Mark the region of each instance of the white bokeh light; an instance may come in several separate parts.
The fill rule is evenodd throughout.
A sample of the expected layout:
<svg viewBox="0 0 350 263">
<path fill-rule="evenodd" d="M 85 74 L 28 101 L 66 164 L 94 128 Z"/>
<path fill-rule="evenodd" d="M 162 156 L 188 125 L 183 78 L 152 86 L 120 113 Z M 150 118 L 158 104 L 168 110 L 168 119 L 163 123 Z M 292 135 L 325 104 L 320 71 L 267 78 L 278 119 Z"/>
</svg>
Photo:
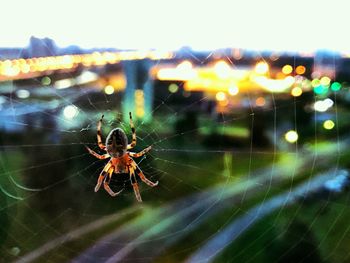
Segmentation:
<svg viewBox="0 0 350 263">
<path fill-rule="evenodd" d="M 79 111 L 77 107 L 73 105 L 69 105 L 65 107 L 63 111 L 63 115 L 68 119 L 72 119 L 76 117 L 79 113 Z"/>
</svg>

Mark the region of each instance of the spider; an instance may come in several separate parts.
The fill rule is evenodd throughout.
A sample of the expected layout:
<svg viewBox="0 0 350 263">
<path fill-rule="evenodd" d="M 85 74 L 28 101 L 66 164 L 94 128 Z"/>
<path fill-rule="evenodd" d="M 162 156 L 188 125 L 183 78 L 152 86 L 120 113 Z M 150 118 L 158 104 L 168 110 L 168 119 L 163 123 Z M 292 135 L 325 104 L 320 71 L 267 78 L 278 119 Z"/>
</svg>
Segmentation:
<svg viewBox="0 0 350 263">
<path fill-rule="evenodd" d="M 149 186 L 153 187 L 158 185 L 158 181 L 154 183 L 145 177 L 145 176 L 137 164 L 132 158 L 133 157 L 137 158 L 142 156 L 151 150 L 151 145 L 138 153 L 130 152 L 128 150 L 136 146 L 136 134 L 132 119 L 131 111 L 129 112 L 131 131 L 132 129 L 132 141 L 129 145 L 126 133 L 120 128 L 116 128 L 110 131 L 107 137 L 105 145 L 102 141 L 101 131 L 102 121 L 104 116 L 103 114 L 97 125 L 97 140 L 99 148 L 107 152 L 106 154 L 100 155 L 86 146 L 88 152 L 100 160 L 110 158 L 99 176 L 97 183 L 94 190 L 97 192 L 103 183 L 104 189 L 113 197 L 121 193 L 123 189 L 117 193 L 113 192 L 109 185 L 112 177 L 113 173 L 127 173 L 130 175 L 130 179 L 136 198 L 140 203 L 142 201 L 135 174 L 135 171 L 140 178 L 140 179 Z"/>
</svg>

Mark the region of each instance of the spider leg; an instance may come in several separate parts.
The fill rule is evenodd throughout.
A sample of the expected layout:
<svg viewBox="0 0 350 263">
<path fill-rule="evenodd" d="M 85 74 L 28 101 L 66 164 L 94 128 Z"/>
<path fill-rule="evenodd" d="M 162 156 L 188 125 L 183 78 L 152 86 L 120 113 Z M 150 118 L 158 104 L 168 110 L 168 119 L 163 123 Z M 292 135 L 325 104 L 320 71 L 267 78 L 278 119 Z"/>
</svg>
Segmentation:
<svg viewBox="0 0 350 263">
<path fill-rule="evenodd" d="M 103 169 L 99 177 L 96 185 L 94 190 L 96 193 L 99 189 L 103 181 L 108 173 L 108 171 L 111 167 L 111 164 L 112 163 L 108 162 Z"/>
<path fill-rule="evenodd" d="M 105 178 L 103 184 L 104 182 L 104 188 L 110 195 L 114 197 L 120 194 L 123 190 L 123 189 L 117 192 L 118 193 L 113 192 L 109 186 L 110 181 L 113 173 L 114 171 L 114 167 L 111 167 L 108 172 L 108 177 L 107 176 Z M 107 177 L 108 178 L 108 182 L 107 179 Z"/>
<path fill-rule="evenodd" d="M 138 175 L 143 182 L 152 187 L 153 187 L 157 186 L 159 182 L 158 181 L 154 182 L 153 182 L 146 178 L 142 171 L 138 166 L 134 160 L 132 160 L 132 164 L 135 170 L 136 170 Z"/>
<path fill-rule="evenodd" d="M 129 145 L 128 143 L 127 149 L 130 149 L 136 146 L 136 133 L 132 118 L 132 115 L 130 111 L 129 113 L 130 121 L 130 125 L 132 132 L 132 141 Z"/>
<path fill-rule="evenodd" d="M 101 155 L 90 149 L 89 147 L 85 146 L 86 148 L 89 152 L 89 153 L 97 158 L 102 160 L 105 159 L 109 158 L 110 156 L 109 154 L 105 154 Z"/>
<path fill-rule="evenodd" d="M 139 190 L 137 182 L 135 175 L 134 169 L 131 165 L 129 168 L 130 178 L 131 183 L 133 187 L 136 198 L 139 202 L 142 202 L 141 196 Z"/>
<path fill-rule="evenodd" d="M 105 150 L 106 148 L 107 147 L 103 144 L 102 139 L 102 135 L 101 130 L 102 122 L 104 115 L 102 115 L 100 120 L 99 121 L 97 125 L 97 139 L 98 145 L 100 149 Z"/>
<path fill-rule="evenodd" d="M 150 146 L 146 148 L 145 149 L 138 153 L 129 152 L 129 154 L 132 158 L 133 157 L 137 158 L 142 156 L 151 150 L 152 146 Z"/>
</svg>

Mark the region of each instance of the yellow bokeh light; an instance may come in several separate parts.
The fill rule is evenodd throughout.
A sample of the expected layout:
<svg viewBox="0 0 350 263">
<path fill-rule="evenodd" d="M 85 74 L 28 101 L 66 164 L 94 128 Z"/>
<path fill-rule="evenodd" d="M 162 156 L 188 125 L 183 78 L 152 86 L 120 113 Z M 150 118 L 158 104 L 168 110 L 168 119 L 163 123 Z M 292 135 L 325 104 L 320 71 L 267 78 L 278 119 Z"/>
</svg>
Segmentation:
<svg viewBox="0 0 350 263">
<path fill-rule="evenodd" d="M 323 123 L 323 127 L 328 130 L 330 130 L 334 128 L 335 124 L 332 120 L 327 120 Z"/>
<path fill-rule="evenodd" d="M 177 84 L 173 83 L 171 84 L 170 84 L 168 88 L 169 92 L 174 93 L 176 93 L 178 91 L 179 87 Z"/>
<path fill-rule="evenodd" d="M 296 97 L 300 96 L 303 92 L 301 88 L 299 87 L 294 87 L 291 91 L 291 95 L 295 97 Z"/>
<path fill-rule="evenodd" d="M 287 64 L 288 65 L 283 66 L 282 71 L 285 75 L 291 74 L 293 70 L 293 67 L 292 66 Z"/>
<path fill-rule="evenodd" d="M 288 131 L 285 135 L 285 140 L 290 143 L 295 143 L 298 139 L 298 133 L 296 132 L 297 131 L 292 130 Z"/>
<path fill-rule="evenodd" d="M 255 72 L 259 74 L 266 74 L 269 70 L 269 66 L 266 62 L 260 61 L 262 62 L 258 62 L 255 67 Z"/>
<path fill-rule="evenodd" d="M 300 65 L 296 67 L 295 72 L 299 75 L 301 75 L 305 73 L 306 72 L 306 68 L 304 66 Z"/>
<path fill-rule="evenodd" d="M 316 87 L 320 85 L 320 80 L 316 78 L 312 80 L 311 83 L 312 87 Z"/>
<path fill-rule="evenodd" d="M 329 77 L 325 76 L 321 78 L 320 81 L 321 85 L 325 86 L 329 86 L 331 81 L 331 79 Z"/>
<path fill-rule="evenodd" d="M 104 88 L 104 92 L 108 95 L 110 95 L 114 93 L 114 87 L 110 85 L 108 85 Z"/>
<path fill-rule="evenodd" d="M 233 96 L 238 94 L 239 92 L 239 90 L 237 86 L 233 85 L 231 86 L 230 86 L 228 91 L 230 95 L 232 95 Z"/>
<path fill-rule="evenodd" d="M 218 101 L 222 101 L 226 100 L 226 94 L 223 92 L 218 92 L 216 95 L 216 100 Z"/>
</svg>

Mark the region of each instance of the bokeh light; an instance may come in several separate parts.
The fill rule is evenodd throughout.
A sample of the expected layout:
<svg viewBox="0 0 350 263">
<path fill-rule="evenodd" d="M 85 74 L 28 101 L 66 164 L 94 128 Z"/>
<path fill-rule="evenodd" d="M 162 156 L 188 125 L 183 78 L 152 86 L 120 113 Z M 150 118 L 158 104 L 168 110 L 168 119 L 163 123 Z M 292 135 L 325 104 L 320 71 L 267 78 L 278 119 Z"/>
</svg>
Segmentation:
<svg viewBox="0 0 350 263">
<path fill-rule="evenodd" d="M 291 95 L 295 97 L 297 97 L 301 95 L 303 91 L 302 90 L 301 88 L 297 86 L 298 87 L 294 87 L 291 91 Z"/>
<path fill-rule="evenodd" d="M 256 102 L 256 105 L 260 107 L 263 107 L 266 103 L 266 101 L 264 97 L 258 97 L 255 102 Z"/>
<path fill-rule="evenodd" d="M 233 85 L 232 84 L 229 88 L 228 93 L 229 91 L 229 94 L 233 96 L 238 94 L 239 92 L 239 90 L 237 86 Z"/>
<path fill-rule="evenodd" d="M 324 129 L 329 130 L 333 129 L 335 125 L 335 123 L 331 120 L 327 120 L 325 121 L 324 121 L 323 125 Z"/>
<path fill-rule="evenodd" d="M 341 89 L 342 85 L 338 82 L 333 82 L 331 85 L 331 90 L 334 91 L 339 91 Z"/>
<path fill-rule="evenodd" d="M 226 94 L 223 92 L 218 92 L 216 95 L 216 100 L 218 101 L 222 101 L 226 100 Z"/>
<path fill-rule="evenodd" d="M 76 117 L 78 115 L 79 111 L 77 107 L 73 105 L 69 105 L 65 107 L 63 111 L 63 115 L 68 119 L 72 119 Z"/>
<path fill-rule="evenodd" d="M 177 84 L 173 83 L 171 84 L 170 84 L 168 88 L 169 92 L 174 93 L 176 93 L 178 91 L 179 87 Z"/>
<path fill-rule="evenodd" d="M 292 66 L 287 64 L 288 65 L 283 66 L 282 71 L 285 75 L 291 74 L 293 70 L 293 67 Z"/>
<path fill-rule="evenodd" d="M 104 88 L 104 92 L 108 95 L 110 95 L 114 93 L 114 87 L 112 85 L 108 85 Z"/>
<path fill-rule="evenodd" d="M 306 68 L 304 66 L 300 65 L 298 66 L 297 66 L 295 70 L 296 74 L 301 75 L 305 73 L 306 72 Z"/>
<path fill-rule="evenodd" d="M 29 91 L 24 89 L 21 89 L 16 91 L 16 95 L 18 98 L 25 99 L 29 97 L 30 96 L 30 92 Z"/>
<path fill-rule="evenodd" d="M 262 74 L 260 75 L 266 74 L 269 70 L 269 66 L 266 62 L 260 61 L 262 62 L 258 62 L 255 67 L 255 72 L 258 74 Z"/>
<path fill-rule="evenodd" d="M 293 130 L 288 131 L 285 135 L 285 140 L 290 143 L 294 143 L 298 140 L 298 136 L 299 137 L 297 132 Z"/>
</svg>

